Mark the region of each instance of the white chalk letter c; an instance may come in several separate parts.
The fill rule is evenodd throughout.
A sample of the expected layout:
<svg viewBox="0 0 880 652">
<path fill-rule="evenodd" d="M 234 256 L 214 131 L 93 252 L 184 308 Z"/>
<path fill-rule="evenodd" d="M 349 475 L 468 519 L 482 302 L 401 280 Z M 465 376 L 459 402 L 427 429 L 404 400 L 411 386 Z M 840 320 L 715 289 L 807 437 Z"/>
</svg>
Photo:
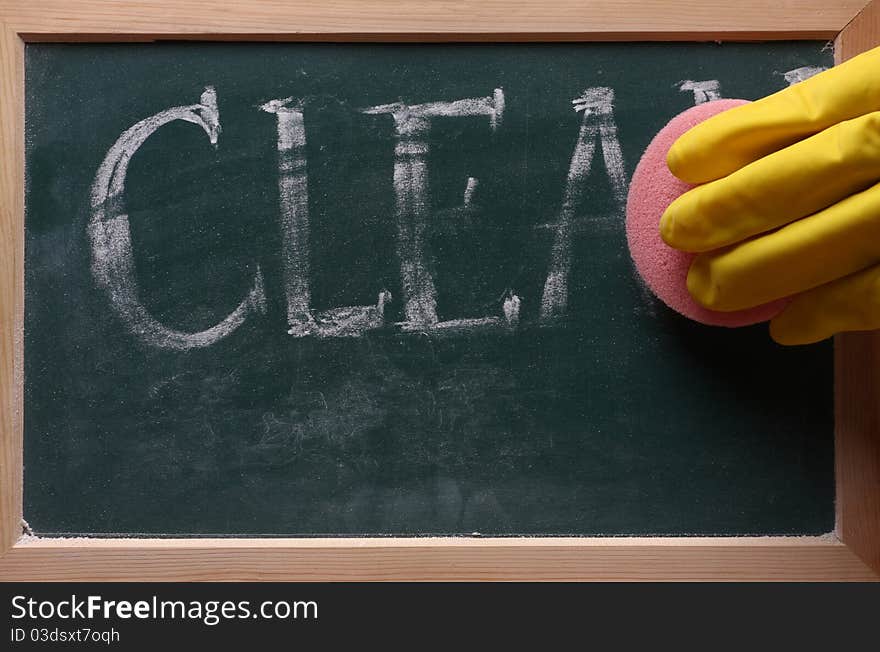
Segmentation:
<svg viewBox="0 0 880 652">
<path fill-rule="evenodd" d="M 233 332 L 253 311 L 265 309 L 265 297 L 261 270 L 257 267 L 252 289 L 241 303 L 222 321 L 203 331 L 185 332 L 168 328 L 153 317 L 139 300 L 128 216 L 124 207 L 124 185 L 130 158 L 159 127 L 176 120 L 183 120 L 201 126 L 215 146 L 220 130 L 219 115 L 215 90 L 209 86 L 201 95 L 199 104 L 173 107 L 138 122 L 123 133 L 109 150 L 97 172 L 91 190 L 91 216 L 88 230 L 91 243 L 92 271 L 97 284 L 107 292 L 112 306 L 130 331 L 147 343 L 157 347 L 181 350 L 211 345 Z"/>
</svg>

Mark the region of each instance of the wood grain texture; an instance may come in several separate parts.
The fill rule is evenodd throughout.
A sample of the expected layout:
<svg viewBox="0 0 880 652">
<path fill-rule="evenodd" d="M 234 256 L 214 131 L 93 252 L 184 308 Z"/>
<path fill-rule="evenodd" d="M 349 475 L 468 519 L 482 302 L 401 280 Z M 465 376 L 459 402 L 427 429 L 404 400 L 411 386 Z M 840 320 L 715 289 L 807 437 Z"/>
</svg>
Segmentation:
<svg viewBox="0 0 880 652">
<path fill-rule="evenodd" d="M 875 0 L 866 5 L 840 33 L 835 42 L 835 59 L 840 62 L 867 50 L 880 45 L 880 3 Z"/>
<path fill-rule="evenodd" d="M 867 333 L 851 333 L 838 336 L 835 342 L 836 387 L 836 433 L 835 458 L 836 490 L 836 528 L 839 538 L 880 574 L 880 332 Z"/>
<path fill-rule="evenodd" d="M 835 441 L 836 507 L 836 531 L 841 540 L 880 574 L 880 332 L 839 334 L 835 339 L 836 431 Z M 839 35 L 835 43 L 835 60 L 839 63 L 880 44 L 880 0 L 873 0 Z"/>
<path fill-rule="evenodd" d="M 5 553 L 21 534 L 22 486 L 22 430 L 21 426 L 22 384 L 21 364 L 23 357 L 21 337 L 23 326 L 23 211 L 24 167 L 23 44 L 20 38 L 4 24 L 0 24 L 0 554 Z"/>
<path fill-rule="evenodd" d="M 325 0 L 271 0 L 218 4 L 195 0 L 77 0 L 0 0 L 0 15 L 5 15 L 10 25 L 29 40 L 100 40 L 105 38 L 147 40 L 159 38 L 370 40 L 488 40 L 676 40 L 833 38 L 865 4 L 865 0 L 800 0 L 793 2 L 750 0 L 735 2 L 688 0 L 575 0 L 445 0 L 441 2 L 420 0 Z"/>
<path fill-rule="evenodd" d="M 592 539 L 563 538 L 507 539 L 363 539 L 67 540 L 26 539 L 0 560 L 0 577 L 9 580 L 90 581 L 340 581 L 363 580 L 414 581 L 528 581 L 539 580 L 662 581 L 699 580 L 728 581 L 874 581 L 878 578 L 845 546 L 832 536 L 800 538 L 626 538 Z"/>
</svg>

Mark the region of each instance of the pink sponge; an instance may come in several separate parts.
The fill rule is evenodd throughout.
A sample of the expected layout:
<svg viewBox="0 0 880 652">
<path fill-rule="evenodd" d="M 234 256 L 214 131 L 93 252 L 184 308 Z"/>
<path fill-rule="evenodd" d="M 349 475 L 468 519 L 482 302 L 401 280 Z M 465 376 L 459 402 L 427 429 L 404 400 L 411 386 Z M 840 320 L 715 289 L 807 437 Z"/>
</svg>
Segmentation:
<svg viewBox="0 0 880 652">
<path fill-rule="evenodd" d="M 675 117 L 654 137 L 635 169 L 630 186 L 627 203 L 626 228 L 629 249 L 637 270 L 654 294 L 672 309 L 691 319 L 705 324 L 729 327 L 738 327 L 769 320 L 784 308 L 789 299 L 783 299 L 742 311 L 722 312 L 707 309 L 697 303 L 688 292 L 686 282 L 688 270 L 694 255 L 674 249 L 665 244 L 659 235 L 659 222 L 664 211 L 674 199 L 693 187 L 673 176 L 666 165 L 667 152 L 675 140 L 687 130 L 714 115 L 728 109 L 747 103 L 745 100 L 725 99 L 705 103 L 688 109 Z"/>
</svg>

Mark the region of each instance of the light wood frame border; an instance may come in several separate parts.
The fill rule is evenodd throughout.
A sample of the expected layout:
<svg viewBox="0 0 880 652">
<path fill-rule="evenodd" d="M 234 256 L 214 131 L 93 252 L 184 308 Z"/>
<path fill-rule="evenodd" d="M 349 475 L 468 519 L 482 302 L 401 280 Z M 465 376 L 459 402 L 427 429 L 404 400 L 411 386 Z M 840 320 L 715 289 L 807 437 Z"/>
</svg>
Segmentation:
<svg viewBox="0 0 880 652">
<path fill-rule="evenodd" d="M 24 43 L 33 41 L 230 40 L 414 41 L 715 40 L 835 39 L 837 61 L 880 43 L 880 0 L 802 0 L 782 3 L 775 0 L 457 0 L 442 3 L 425 0 L 242 0 L 224 3 L 189 0 L 0 0 L 0 580 L 164 580 L 877 580 L 880 564 L 880 335 L 867 333 L 839 335 L 835 343 L 835 410 L 836 529 L 823 537 L 519 538 L 39 539 L 22 535 L 23 226 L 24 166 Z"/>
</svg>

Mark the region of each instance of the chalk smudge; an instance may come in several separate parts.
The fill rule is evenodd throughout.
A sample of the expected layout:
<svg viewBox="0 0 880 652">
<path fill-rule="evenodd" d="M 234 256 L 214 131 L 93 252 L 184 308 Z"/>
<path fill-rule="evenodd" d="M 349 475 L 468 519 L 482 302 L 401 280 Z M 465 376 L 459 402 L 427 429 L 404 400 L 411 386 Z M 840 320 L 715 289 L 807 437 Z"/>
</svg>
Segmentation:
<svg viewBox="0 0 880 652">
<path fill-rule="evenodd" d="M 363 305 L 338 307 L 310 314 L 308 320 L 291 323 L 287 333 L 299 337 L 314 335 L 320 337 L 358 337 L 368 330 L 384 327 L 384 308 L 393 299 L 390 292 L 384 290 L 379 293 L 376 305 Z"/>
<path fill-rule="evenodd" d="M 520 297 L 512 293 L 504 300 L 502 308 L 505 322 L 508 328 L 513 329 L 519 325 L 521 302 Z"/>
<path fill-rule="evenodd" d="M 510 330 L 515 329 L 519 323 L 520 299 L 516 294 L 510 294 L 503 302 L 500 316 L 491 316 L 475 318 L 463 318 L 436 322 L 428 327 L 421 327 L 408 322 L 396 324 L 405 332 L 455 333 L 490 328 L 504 328 Z"/>
<path fill-rule="evenodd" d="M 782 74 L 789 86 L 790 86 L 805 80 L 828 69 L 827 67 L 805 66 L 790 70 Z"/>
<path fill-rule="evenodd" d="M 469 177 L 468 179 L 463 197 L 463 205 L 465 208 L 469 208 L 471 204 L 473 197 L 475 191 L 478 185 L 478 180 L 473 177 Z"/>
</svg>

